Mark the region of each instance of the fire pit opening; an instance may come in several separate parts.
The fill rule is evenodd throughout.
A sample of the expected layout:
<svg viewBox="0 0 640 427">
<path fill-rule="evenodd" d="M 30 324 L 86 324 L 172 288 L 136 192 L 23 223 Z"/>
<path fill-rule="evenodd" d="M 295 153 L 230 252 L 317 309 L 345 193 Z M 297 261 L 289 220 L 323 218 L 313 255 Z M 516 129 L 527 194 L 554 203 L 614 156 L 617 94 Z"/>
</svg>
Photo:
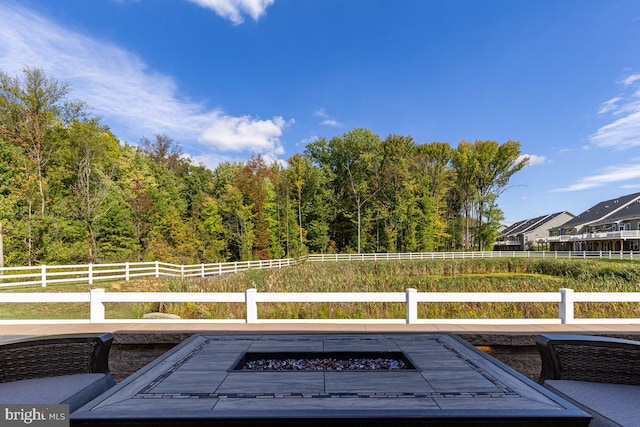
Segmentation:
<svg viewBox="0 0 640 427">
<path fill-rule="evenodd" d="M 378 371 L 401 370 L 415 370 L 415 367 L 404 353 L 391 351 L 381 352 L 355 352 L 245 352 L 231 370 L 236 371 Z"/>
</svg>

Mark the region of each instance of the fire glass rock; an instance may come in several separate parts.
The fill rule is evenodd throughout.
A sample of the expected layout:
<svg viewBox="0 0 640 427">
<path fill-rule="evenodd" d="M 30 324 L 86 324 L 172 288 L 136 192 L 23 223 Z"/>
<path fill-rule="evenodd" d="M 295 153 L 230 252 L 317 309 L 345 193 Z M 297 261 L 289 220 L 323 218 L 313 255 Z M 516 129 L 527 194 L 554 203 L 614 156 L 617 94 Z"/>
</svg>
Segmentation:
<svg viewBox="0 0 640 427">
<path fill-rule="evenodd" d="M 353 358 L 342 360 L 331 358 L 320 358 L 298 359 L 288 358 L 286 359 L 261 359 L 253 361 L 247 361 L 241 370 L 257 370 L 261 371 L 272 370 L 297 370 L 301 371 L 305 370 L 328 371 L 365 370 L 387 370 L 408 369 L 403 361 L 397 359 L 377 358 Z"/>
</svg>

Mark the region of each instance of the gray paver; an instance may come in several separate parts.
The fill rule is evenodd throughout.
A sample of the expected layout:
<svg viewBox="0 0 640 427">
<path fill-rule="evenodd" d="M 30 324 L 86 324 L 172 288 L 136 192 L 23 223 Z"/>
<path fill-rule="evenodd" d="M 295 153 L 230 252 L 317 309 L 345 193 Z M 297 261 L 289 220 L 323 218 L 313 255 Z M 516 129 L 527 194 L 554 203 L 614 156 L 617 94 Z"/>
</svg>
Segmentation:
<svg viewBox="0 0 640 427">
<path fill-rule="evenodd" d="M 225 371 L 232 368 L 238 359 L 238 352 L 231 352 L 201 351 L 187 361 L 177 370 L 182 371 L 193 370 L 200 371 Z"/>
<path fill-rule="evenodd" d="M 394 371 L 390 372 L 325 372 L 325 382 L 326 392 L 331 393 L 355 393 L 359 392 L 366 393 L 422 393 L 433 392 L 434 390 L 419 372 L 407 372 Z"/>
<path fill-rule="evenodd" d="M 116 406 L 106 406 L 100 409 L 100 414 L 111 416 L 126 413 L 130 416 L 143 417 L 157 417 L 159 408 L 158 404 L 163 402 L 166 407 L 170 406 L 171 410 L 181 414 L 188 415 L 200 414 L 201 415 L 210 415 L 214 407 L 217 403 L 219 399 L 171 399 L 169 404 L 166 399 L 132 399 L 120 403 Z"/>
<path fill-rule="evenodd" d="M 320 393 L 324 392 L 324 377 L 323 373 L 317 372 L 231 372 L 222 383 L 216 392 L 221 393 L 279 393 L 283 394 L 294 393 Z"/>
<path fill-rule="evenodd" d="M 256 341 L 249 347 L 248 351 L 253 352 L 270 352 L 289 351 L 293 352 L 300 351 L 323 351 L 323 342 L 319 340 L 300 340 L 302 341 L 275 339 L 266 339 L 262 340 Z"/>
<path fill-rule="evenodd" d="M 227 411 L 233 413 L 239 410 L 251 412 L 254 411 L 279 410 L 283 411 L 302 410 L 323 410 L 336 411 L 347 410 L 368 411 L 384 409 L 387 410 L 437 410 L 439 407 L 432 398 L 412 399 L 366 398 L 341 398 L 317 398 L 295 399 L 257 399 L 249 405 L 245 401 L 243 402 L 238 399 L 221 399 L 214 409 L 216 413 Z"/>
<path fill-rule="evenodd" d="M 214 393 L 220 384 L 228 374 L 226 371 L 176 371 L 147 392 L 152 393 Z"/>
<path fill-rule="evenodd" d="M 467 370 L 462 371 L 438 370 L 424 370 L 421 375 L 428 381 L 435 391 L 444 393 L 447 392 L 503 392 L 500 388 L 479 373 Z"/>
<path fill-rule="evenodd" d="M 382 337 L 375 339 L 364 339 L 356 337 L 346 337 L 338 339 L 331 339 L 331 338 L 324 340 L 324 351 L 399 351 L 398 347 L 393 340 Z"/>
</svg>

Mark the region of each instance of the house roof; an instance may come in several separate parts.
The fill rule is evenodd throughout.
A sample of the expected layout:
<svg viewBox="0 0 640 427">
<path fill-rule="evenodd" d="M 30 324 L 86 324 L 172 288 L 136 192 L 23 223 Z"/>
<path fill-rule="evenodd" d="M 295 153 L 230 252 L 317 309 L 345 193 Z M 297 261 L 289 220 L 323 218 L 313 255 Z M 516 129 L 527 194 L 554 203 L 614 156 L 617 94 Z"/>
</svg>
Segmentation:
<svg viewBox="0 0 640 427">
<path fill-rule="evenodd" d="M 593 225 L 608 224 L 613 223 L 634 219 L 640 218 L 640 196 L 637 200 L 633 201 L 608 217 L 600 221 L 597 221 L 590 224 Z"/>
<path fill-rule="evenodd" d="M 599 203 L 588 209 L 561 226 L 561 228 L 578 227 L 586 224 L 615 222 L 613 218 L 624 215 L 631 215 L 632 212 L 640 214 L 640 207 L 638 203 L 640 199 L 640 192 L 631 194 L 608 200 Z"/>
<path fill-rule="evenodd" d="M 522 221 L 516 222 L 501 232 L 501 236 L 509 236 L 521 234 L 527 232 L 544 225 L 556 217 L 564 213 L 569 213 L 565 211 L 555 213 L 546 215 Z"/>
</svg>

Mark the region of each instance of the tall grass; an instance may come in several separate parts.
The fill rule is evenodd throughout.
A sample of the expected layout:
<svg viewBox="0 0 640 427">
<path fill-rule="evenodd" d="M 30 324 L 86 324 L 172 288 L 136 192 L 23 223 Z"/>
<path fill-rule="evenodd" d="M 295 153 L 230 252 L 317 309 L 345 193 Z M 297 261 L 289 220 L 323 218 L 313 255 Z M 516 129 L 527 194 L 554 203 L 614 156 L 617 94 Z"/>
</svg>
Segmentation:
<svg viewBox="0 0 640 427">
<path fill-rule="evenodd" d="M 403 292 L 408 288 L 414 288 L 421 292 L 556 292 L 561 288 L 569 288 L 579 292 L 640 292 L 640 262 L 624 260 L 495 258 L 491 259 L 475 259 L 318 263 L 305 263 L 297 266 L 270 270 L 256 270 L 202 279 L 148 279 L 125 282 L 100 283 L 108 292 L 131 291 L 149 292 L 156 291 L 185 292 L 241 292 L 254 287 L 260 292 Z M 385 318 L 405 319 L 406 308 L 404 303 L 259 303 L 258 316 L 263 319 L 352 319 Z M 485 318 L 559 318 L 557 304 L 529 303 L 420 303 L 418 314 L 420 318 L 480 319 Z M 150 311 L 164 311 L 178 314 L 184 318 L 207 319 L 246 318 L 246 306 L 242 303 L 107 303 L 107 317 L 112 319 L 125 318 L 138 318 Z M 88 318 L 89 306 L 83 303 L 47 304 L 11 303 L 0 306 L 0 319 L 71 318 Z M 575 306 L 575 317 L 614 318 L 640 318 L 640 304 L 619 302 L 615 303 L 580 303 Z M 47 287 L 15 288 L 2 289 L 1 292 L 84 292 L 90 290 L 90 285 L 52 285 Z"/>
<path fill-rule="evenodd" d="M 241 292 L 254 287 L 260 292 L 402 292 L 411 287 L 421 292 L 555 292 L 562 288 L 570 288 L 580 292 L 640 292 L 640 264 L 632 261 L 590 260 L 523 259 L 501 258 L 494 259 L 400 261 L 325 263 L 307 263 L 293 267 L 273 270 L 254 270 L 221 277 L 191 280 L 169 279 L 166 283 L 167 290 L 185 292 Z M 386 318 L 406 318 L 405 305 L 401 303 L 260 303 L 258 311 L 259 318 L 308 319 L 342 318 L 347 319 Z M 418 316 L 422 318 L 559 318 L 557 304 L 529 303 L 420 303 Z M 166 304 L 166 310 L 186 318 L 245 318 L 245 304 L 227 304 L 190 303 L 186 304 Z M 635 304 L 615 303 L 582 303 L 576 305 L 576 317 L 614 317 L 627 318 L 640 317 L 640 309 Z"/>
</svg>

